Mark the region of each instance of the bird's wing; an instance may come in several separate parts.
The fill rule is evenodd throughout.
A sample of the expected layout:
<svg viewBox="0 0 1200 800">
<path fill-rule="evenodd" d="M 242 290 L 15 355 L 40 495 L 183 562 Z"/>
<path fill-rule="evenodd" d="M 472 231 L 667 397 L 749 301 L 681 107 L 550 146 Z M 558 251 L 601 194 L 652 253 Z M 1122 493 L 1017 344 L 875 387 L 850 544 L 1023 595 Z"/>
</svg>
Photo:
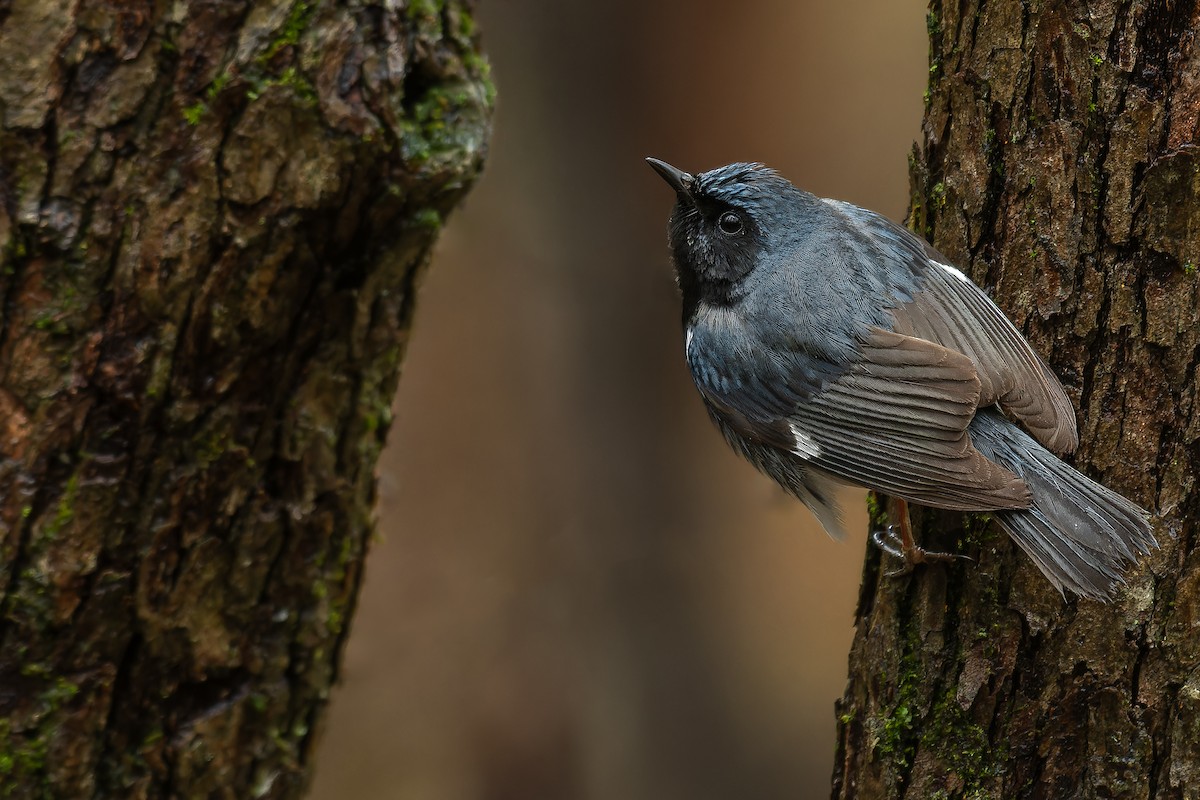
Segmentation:
<svg viewBox="0 0 1200 800">
<path fill-rule="evenodd" d="M 896 332 L 925 339 L 965 354 L 974 363 L 981 385 L 979 406 L 997 405 L 1027 428 L 1032 436 L 1054 453 L 1072 452 L 1079 443 L 1074 409 L 1059 380 L 1024 338 L 1022 334 L 986 294 L 927 242 L 882 216 L 848 204 L 834 202 L 835 206 L 871 235 L 888 257 L 909 261 L 920 288 L 893 308 Z"/>
<path fill-rule="evenodd" d="M 929 506 L 967 510 L 989 510 L 1028 507 L 1029 491 L 1018 476 L 983 457 L 973 446 L 966 431 L 980 399 L 980 382 L 971 358 L 929 341 L 873 328 L 862 347 L 860 360 L 836 373 L 831 369 L 819 390 L 803 381 L 790 385 L 786 373 L 780 373 L 779 386 L 730 379 L 720 364 L 708 363 L 699 347 L 689 351 L 689 361 L 699 389 L 712 408 L 740 435 L 788 452 L 847 482 L 893 494 Z"/>
<path fill-rule="evenodd" d="M 1062 453 L 1073 451 L 1079 443 L 1073 406 L 1055 375 L 987 295 L 955 268 L 937 261 L 926 276 L 923 287 L 910 303 L 893 309 L 897 331 L 933 341 L 964 353 L 975 363 L 981 379 L 981 406 L 997 404 L 1013 418 L 1020 421 L 1038 441 L 1052 451 Z"/>
</svg>

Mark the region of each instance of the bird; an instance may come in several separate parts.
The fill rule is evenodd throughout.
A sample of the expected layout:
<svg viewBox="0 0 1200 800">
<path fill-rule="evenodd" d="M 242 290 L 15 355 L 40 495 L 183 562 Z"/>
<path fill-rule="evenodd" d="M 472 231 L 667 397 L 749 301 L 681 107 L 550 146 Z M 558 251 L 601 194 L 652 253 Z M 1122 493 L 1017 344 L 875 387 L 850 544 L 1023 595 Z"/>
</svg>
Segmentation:
<svg viewBox="0 0 1200 800">
<path fill-rule="evenodd" d="M 1059 459 L 1079 445 L 1074 408 L 1058 378 L 991 298 L 928 242 L 881 215 L 847 202 L 816 197 L 760 163 L 734 163 L 694 175 L 656 158 L 645 159 L 675 192 L 676 201 L 668 225 L 668 244 L 681 296 L 686 363 L 709 415 L 734 450 L 805 504 L 833 538 L 846 536 L 836 492 L 840 485 L 860 486 L 896 498 L 900 504 L 899 547 L 893 530 L 876 542 L 911 565 L 954 556 L 926 551 L 913 542 L 906 502 L 935 508 L 989 513 L 1061 594 L 1067 591 L 1094 600 L 1111 600 L 1129 567 L 1156 545 L 1148 512 Z"/>
</svg>

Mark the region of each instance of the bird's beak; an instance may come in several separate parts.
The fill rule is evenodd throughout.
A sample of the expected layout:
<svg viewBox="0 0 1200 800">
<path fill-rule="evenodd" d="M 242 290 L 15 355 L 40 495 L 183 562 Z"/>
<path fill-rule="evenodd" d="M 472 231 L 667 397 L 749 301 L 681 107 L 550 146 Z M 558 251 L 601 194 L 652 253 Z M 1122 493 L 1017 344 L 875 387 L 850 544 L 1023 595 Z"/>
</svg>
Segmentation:
<svg viewBox="0 0 1200 800">
<path fill-rule="evenodd" d="M 693 175 L 683 171 L 659 159 L 648 157 L 646 161 L 679 195 L 689 195 L 695 180 Z"/>
</svg>

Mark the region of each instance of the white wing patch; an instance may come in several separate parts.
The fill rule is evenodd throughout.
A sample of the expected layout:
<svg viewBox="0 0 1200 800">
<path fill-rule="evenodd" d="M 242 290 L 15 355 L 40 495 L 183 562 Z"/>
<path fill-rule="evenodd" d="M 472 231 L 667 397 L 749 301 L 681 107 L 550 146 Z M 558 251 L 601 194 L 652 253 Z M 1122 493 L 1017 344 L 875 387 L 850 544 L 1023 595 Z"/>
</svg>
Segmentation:
<svg viewBox="0 0 1200 800">
<path fill-rule="evenodd" d="M 791 452 L 805 459 L 811 459 L 820 456 L 821 450 L 817 443 L 813 440 L 811 436 L 793 423 L 789 423 L 789 428 L 793 437 L 794 445 Z"/>
<path fill-rule="evenodd" d="M 973 285 L 970 279 L 961 271 L 953 266 L 936 261 L 930 260 L 930 263 L 935 265 L 963 282 Z"/>
<path fill-rule="evenodd" d="M 693 331 L 690 327 L 686 329 L 685 346 L 685 357 L 690 355 L 690 347 L 693 337 Z"/>
</svg>

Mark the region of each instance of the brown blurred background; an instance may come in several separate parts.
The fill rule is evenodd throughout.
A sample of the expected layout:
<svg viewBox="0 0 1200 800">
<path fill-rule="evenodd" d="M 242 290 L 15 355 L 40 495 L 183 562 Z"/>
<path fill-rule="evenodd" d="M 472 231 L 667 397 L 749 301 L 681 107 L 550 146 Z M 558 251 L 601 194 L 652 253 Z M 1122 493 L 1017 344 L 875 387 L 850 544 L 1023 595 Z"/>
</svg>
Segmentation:
<svg viewBox="0 0 1200 800">
<path fill-rule="evenodd" d="M 926 66 L 924 4 L 915 0 L 759 3 L 483 0 L 479 17 L 500 93 L 494 141 L 485 177 L 446 230 L 424 289 L 380 477 L 379 533 L 320 750 L 313 796 L 322 800 L 506 800 L 824 797 L 828 792 L 834 742 L 833 702 L 842 687 L 867 523 L 853 494 L 850 542 L 830 542 L 806 510 L 734 456 L 707 420 L 684 365 L 679 309 L 664 243 L 672 193 L 641 160 L 651 154 L 696 171 L 740 159 L 765 161 L 811 192 L 858 202 L 901 220 L 906 207 L 906 153 L 918 134 Z"/>
</svg>

